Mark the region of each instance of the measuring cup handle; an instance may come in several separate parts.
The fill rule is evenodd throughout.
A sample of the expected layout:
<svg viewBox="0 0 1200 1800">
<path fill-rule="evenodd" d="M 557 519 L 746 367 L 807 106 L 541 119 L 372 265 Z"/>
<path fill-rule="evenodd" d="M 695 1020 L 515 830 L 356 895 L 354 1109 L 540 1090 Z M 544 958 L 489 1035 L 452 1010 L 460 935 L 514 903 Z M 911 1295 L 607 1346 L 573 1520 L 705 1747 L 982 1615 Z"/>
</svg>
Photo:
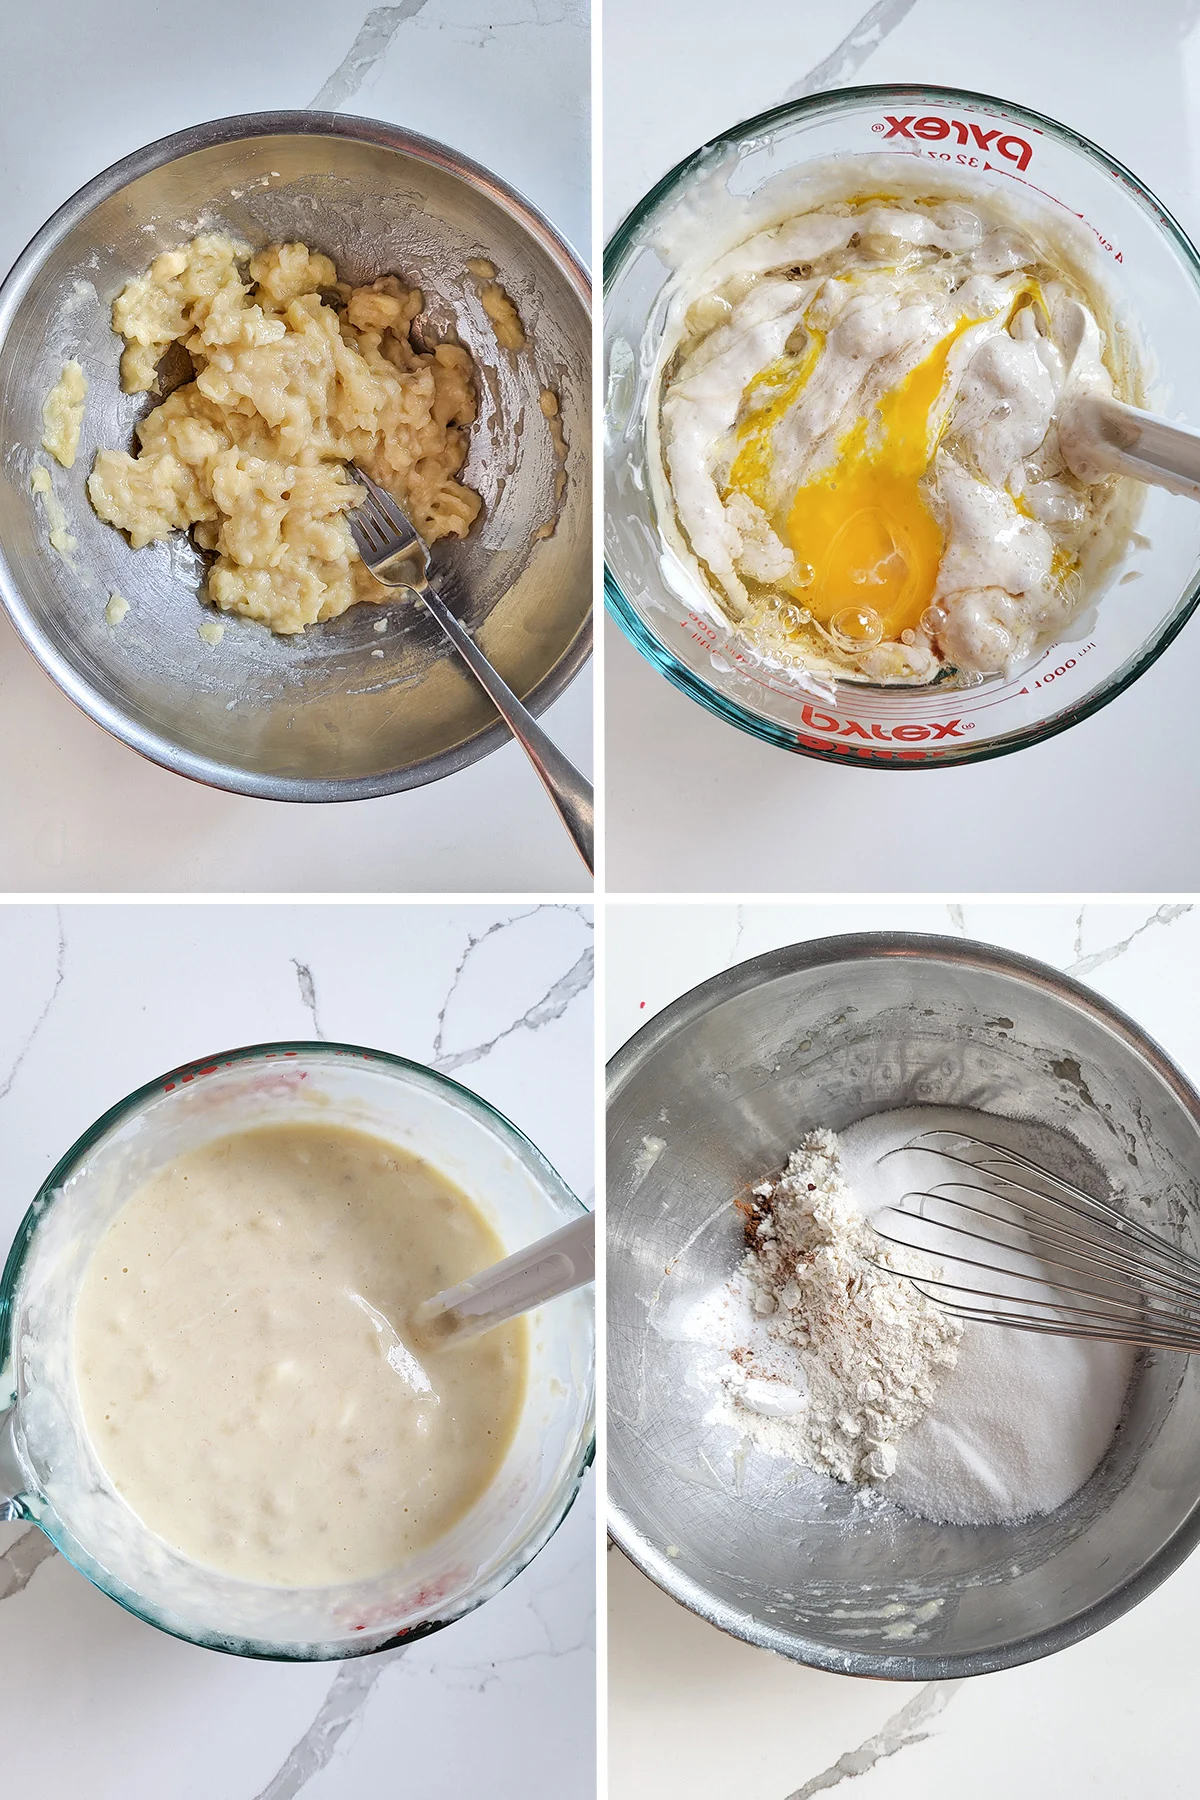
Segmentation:
<svg viewBox="0 0 1200 1800">
<path fill-rule="evenodd" d="M 25 1480 L 16 1451 L 13 1433 L 16 1417 L 15 1407 L 5 1414 L 0 1414 L 0 1523 L 14 1523 L 28 1517 L 19 1495 L 25 1484 Z"/>
</svg>

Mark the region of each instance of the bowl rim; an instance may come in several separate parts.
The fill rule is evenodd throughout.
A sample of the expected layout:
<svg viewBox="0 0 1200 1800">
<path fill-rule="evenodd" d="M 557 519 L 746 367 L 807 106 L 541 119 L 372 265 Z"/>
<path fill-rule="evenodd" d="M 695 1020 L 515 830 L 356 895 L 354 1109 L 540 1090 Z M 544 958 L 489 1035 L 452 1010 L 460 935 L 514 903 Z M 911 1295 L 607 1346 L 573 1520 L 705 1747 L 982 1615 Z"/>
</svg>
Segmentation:
<svg viewBox="0 0 1200 1800">
<path fill-rule="evenodd" d="M 533 1141 L 489 1100 L 439 1070 L 392 1052 L 329 1040 L 290 1039 L 252 1044 L 189 1061 L 145 1082 L 106 1109 L 58 1159 L 42 1182 L 18 1225 L 0 1275 L 0 1372 L 11 1366 L 11 1332 L 22 1271 L 40 1224 L 74 1169 L 97 1143 L 156 1098 L 224 1069 L 253 1061 L 297 1059 L 334 1062 L 349 1059 L 380 1065 L 385 1073 L 444 1091 L 457 1110 L 469 1114 L 508 1145 L 544 1190 L 563 1203 L 565 1212 L 587 1213 L 588 1209 Z M 263 1640 L 181 1631 L 137 1603 L 137 1596 L 99 1578 L 106 1573 L 99 1564 L 83 1565 L 41 1516 L 27 1494 L 16 1495 L 17 1517 L 42 1530 L 58 1552 L 95 1587 L 134 1616 L 180 1640 L 248 1659 L 295 1662 L 345 1660 L 413 1642 L 450 1626 L 507 1587 L 545 1547 L 568 1514 L 595 1456 L 595 1325 L 593 1321 L 592 1393 L 581 1427 L 572 1473 L 564 1480 L 560 1504 L 550 1505 L 521 1546 L 481 1590 L 464 1596 L 441 1617 L 425 1618 L 382 1639 L 339 1639 L 320 1645 L 283 1646 Z M 20 1406 L 0 1392 L 0 1434 L 11 1428 Z"/>
<path fill-rule="evenodd" d="M 994 759 L 1047 741 L 1093 715 L 1130 688 L 1174 641 L 1200 605 L 1200 569 L 1153 638 L 1127 658 L 1100 689 L 1039 722 L 979 744 L 957 742 L 938 757 L 882 755 L 865 746 L 804 739 L 731 697 L 720 693 L 674 655 L 629 599 L 605 556 L 604 585 L 606 608 L 634 647 L 677 688 L 712 713 L 762 741 L 790 752 L 843 766 L 908 771 L 955 767 Z M 603 260 L 605 298 L 621 272 L 634 237 L 658 204 L 716 151 L 795 120 L 848 110 L 852 106 L 927 98 L 938 104 L 994 109 L 1058 141 L 1095 163 L 1119 184 L 1173 244 L 1200 297 L 1200 250 L 1170 211 L 1145 183 L 1094 141 L 1052 117 L 1003 98 L 957 87 L 906 82 L 827 89 L 764 111 L 726 129 L 677 162 L 624 216 L 606 243 Z"/>
<path fill-rule="evenodd" d="M 287 135 L 336 137 L 397 151 L 457 177 L 498 204 L 529 233 L 562 272 L 588 318 L 591 312 L 591 279 L 577 251 L 538 208 L 505 180 L 446 144 L 383 121 L 337 112 L 290 109 L 238 114 L 197 124 L 152 141 L 102 170 L 63 202 L 27 243 L 0 284 L 0 352 L 25 291 L 57 243 L 98 205 L 143 175 L 202 150 L 242 140 Z M 348 778 L 284 776 L 245 769 L 179 745 L 161 732 L 134 720 L 90 683 L 56 646 L 31 613 L 0 543 L 0 603 L 25 647 L 65 695 L 91 720 L 154 764 L 211 788 L 254 797 L 300 804 L 371 799 L 424 786 L 469 767 L 510 741 L 512 733 L 499 717 L 469 737 L 401 770 Z M 530 712 L 539 716 L 583 669 L 593 650 L 593 609 L 590 601 L 577 633 L 559 660 L 522 700 Z"/>
<path fill-rule="evenodd" d="M 675 1032 L 730 1000 L 781 975 L 815 970 L 846 962 L 903 959 L 984 969 L 1035 987 L 1079 1009 L 1118 1038 L 1152 1067 L 1200 1131 L 1200 1094 L 1170 1055 L 1128 1014 L 1078 980 L 1037 959 L 978 940 L 946 935 L 889 930 L 826 936 L 779 947 L 724 970 L 699 983 L 657 1013 L 618 1049 L 607 1065 L 606 1111 L 608 1115 L 626 1084 Z M 731 1636 L 828 1672 L 872 1678 L 919 1682 L 960 1678 L 994 1672 L 1032 1662 L 1083 1640 L 1135 1607 L 1179 1567 L 1200 1543 L 1200 1487 L 1191 1510 L 1158 1552 L 1107 1596 L 1055 1625 L 985 1650 L 948 1657 L 835 1650 L 825 1643 L 764 1624 L 719 1601 L 647 1540 L 612 1497 L 610 1478 L 607 1501 L 609 1537 L 638 1569 L 672 1598 Z M 612 1468 L 612 1447 L 606 1446 L 606 1467 Z"/>
</svg>

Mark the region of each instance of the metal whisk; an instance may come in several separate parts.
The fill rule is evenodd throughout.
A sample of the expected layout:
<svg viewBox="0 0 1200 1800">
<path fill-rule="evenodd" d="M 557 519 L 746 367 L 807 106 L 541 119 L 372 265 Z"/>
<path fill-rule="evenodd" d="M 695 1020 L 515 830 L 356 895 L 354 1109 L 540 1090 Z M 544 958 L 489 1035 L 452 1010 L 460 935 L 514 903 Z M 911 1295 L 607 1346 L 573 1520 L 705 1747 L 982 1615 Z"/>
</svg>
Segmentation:
<svg viewBox="0 0 1200 1800">
<path fill-rule="evenodd" d="M 943 1269 L 937 1279 L 920 1272 L 907 1275 L 923 1294 L 962 1318 L 1055 1335 L 1107 1340 L 1187 1352 L 1200 1352 L 1200 1260 L 1120 1212 L 1015 1150 L 953 1130 L 925 1132 L 884 1156 L 923 1151 L 964 1168 L 973 1179 L 946 1180 L 929 1189 L 911 1190 L 871 1221 L 879 1238 L 934 1259 Z M 979 1245 L 989 1254 L 984 1258 L 970 1252 Z"/>
</svg>

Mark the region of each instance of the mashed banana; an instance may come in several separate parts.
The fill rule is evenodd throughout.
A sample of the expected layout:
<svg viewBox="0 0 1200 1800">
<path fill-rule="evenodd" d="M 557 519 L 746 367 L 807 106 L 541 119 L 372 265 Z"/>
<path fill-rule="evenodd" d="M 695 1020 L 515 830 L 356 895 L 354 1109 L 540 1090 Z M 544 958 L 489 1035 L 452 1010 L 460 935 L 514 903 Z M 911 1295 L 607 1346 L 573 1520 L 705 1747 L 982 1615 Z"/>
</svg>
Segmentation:
<svg viewBox="0 0 1200 1800">
<path fill-rule="evenodd" d="M 480 296 L 483 309 L 492 325 L 499 348 L 517 352 L 526 346 L 527 338 L 517 307 L 501 284 L 497 282 L 488 282 L 480 289 Z"/>
<path fill-rule="evenodd" d="M 49 392 L 43 405 L 43 428 L 42 445 L 63 467 L 70 468 L 74 463 L 82 426 L 88 383 L 80 364 L 73 359 L 64 364 L 59 381 Z"/>
<path fill-rule="evenodd" d="M 497 272 L 495 265 L 483 258 L 470 258 L 466 263 L 467 270 L 480 280 L 479 292 L 482 308 L 490 323 L 499 348 L 515 352 L 524 349 L 528 341 L 524 326 L 515 302 L 496 278 Z"/>
<path fill-rule="evenodd" d="M 30 483 L 31 492 L 42 499 L 48 531 L 48 539 L 52 548 L 73 568 L 72 557 L 77 548 L 77 541 L 69 530 L 65 511 L 55 491 L 49 469 L 44 464 L 35 464 Z"/>
<path fill-rule="evenodd" d="M 208 597 L 223 612 L 243 614 L 287 635 L 338 615 L 357 602 L 388 596 L 359 560 L 345 516 L 359 495 L 341 466 L 354 460 L 393 494 L 426 541 L 465 536 L 480 510 L 480 497 L 457 480 L 468 451 L 467 429 L 476 417 L 473 360 L 464 348 L 447 342 L 425 351 L 410 334 L 423 296 L 388 274 L 357 290 L 339 281 L 333 261 L 293 242 L 255 252 L 223 235 L 209 234 L 157 257 L 148 272 L 127 285 L 113 305 L 113 327 L 127 342 L 121 361 L 122 386 L 129 394 L 151 390 L 158 362 L 171 344 L 181 344 L 193 361 L 195 377 L 170 395 L 137 426 L 138 454 L 103 449 L 88 480 L 88 494 L 100 518 L 127 532 L 134 549 L 189 528 L 199 548 L 216 554 L 208 576 Z"/>
</svg>

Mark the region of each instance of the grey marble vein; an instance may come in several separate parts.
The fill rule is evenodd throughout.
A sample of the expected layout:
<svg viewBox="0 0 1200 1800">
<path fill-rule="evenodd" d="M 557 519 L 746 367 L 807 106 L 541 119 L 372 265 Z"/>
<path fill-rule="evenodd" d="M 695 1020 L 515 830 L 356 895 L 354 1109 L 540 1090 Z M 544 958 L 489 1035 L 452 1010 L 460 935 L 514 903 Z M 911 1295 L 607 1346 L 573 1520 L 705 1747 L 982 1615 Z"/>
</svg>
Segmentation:
<svg viewBox="0 0 1200 1800">
<path fill-rule="evenodd" d="M 567 1642 L 556 1638 L 538 1608 L 536 1591 L 528 1600 L 528 1609 L 547 1637 L 546 1647 L 515 1654 L 491 1665 L 497 1677 L 512 1666 L 549 1657 L 556 1660 L 594 1650 L 595 1646 L 595 1616 L 589 1615 Z"/>
<path fill-rule="evenodd" d="M 528 1589 L 525 1604 L 546 1637 L 545 1654 L 560 1655 L 585 1647 L 594 1639 L 595 1613 L 590 1608 L 584 1623 L 584 1632 L 582 1640 L 565 1645 L 556 1640 L 554 1631 L 540 1606 L 551 1594 L 574 1583 L 582 1570 L 594 1566 L 594 1547 L 590 1542 L 587 1549 L 538 1587 Z"/>
<path fill-rule="evenodd" d="M 31 1525 L 0 1556 L 0 1603 L 25 1589 L 38 1567 L 55 1554 L 55 1547 L 40 1529 Z"/>
<path fill-rule="evenodd" d="M 44 1024 L 62 987 L 65 971 L 66 946 L 64 928 L 61 908 L 55 908 L 58 937 L 55 977 L 51 991 L 39 1015 L 20 1048 L 7 1076 L 0 1085 L 0 1100 L 4 1099 L 12 1089 L 20 1070 Z"/>
<path fill-rule="evenodd" d="M 785 92 L 784 101 L 794 100 L 838 86 L 846 85 L 866 60 L 912 9 L 916 0 L 877 0 L 829 55 Z"/>
<path fill-rule="evenodd" d="M 549 1659 L 557 1663 L 576 1655 L 595 1655 L 595 1615 L 589 1615 L 583 1626 L 566 1641 L 556 1640 L 547 1623 L 537 1609 L 535 1593 L 525 1603 L 548 1639 L 545 1646 L 493 1658 L 456 1660 L 444 1650 L 438 1657 L 435 1668 L 423 1663 L 410 1664 L 407 1673 L 420 1680 L 432 1674 L 443 1689 L 483 1694 L 520 1666 Z M 586 1561 L 591 1563 L 593 1554 L 589 1551 Z"/>
<path fill-rule="evenodd" d="M 968 935 L 963 908 L 961 904 L 948 903 L 947 910 L 952 928 L 964 936 Z"/>
<path fill-rule="evenodd" d="M 348 52 L 309 104 L 310 109 L 333 111 L 344 105 L 358 90 L 387 53 L 399 28 L 422 11 L 428 0 L 400 0 L 400 4 L 376 7 L 368 13 Z"/>
<path fill-rule="evenodd" d="M 1086 908 L 1081 905 L 1076 920 L 1074 949 L 1073 953 L 1077 963 L 1082 958 L 1083 954 L 1083 943 L 1084 921 Z"/>
<path fill-rule="evenodd" d="M 1126 952 L 1134 941 L 1145 932 L 1156 926 L 1167 926 L 1193 909 L 1190 903 L 1160 905 L 1146 920 L 1124 939 L 1086 956 L 1077 956 L 1082 944 L 1082 910 L 1079 917 L 1076 944 L 1077 960 L 1068 965 L 1065 972 L 1074 977 L 1086 976 L 1098 968 L 1116 959 Z"/>
<path fill-rule="evenodd" d="M 450 986 L 438 1014 L 433 1047 L 434 1059 L 442 1054 L 445 1023 L 449 1008 L 459 987 L 468 963 L 478 946 L 497 933 L 536 915 L 540 908 L 535 906 L 494 921 L 479 935 L 468 932 L 467 943 L 454 971 Z"/>
<path fill-rule="evenodd" d="M 520 1029 L 536 1030 L 560 1018 L 575 997 L 591 985 L 594 973 L 594 951 L 589 946 L 567 972 L 554 982 L 546 994 L 522 1015 L 489 1040 L 458 1052 L 436 1054 L 430 1065 L 440 1072 L 449 1073 L 483 1058 L 502 1041 Z"/>
<path fill-rule="evenodd" d="M 342 1737 L 362 1712 L 376 1683 L 388 1667 L 406 1653 L 407 1645 L 392 1650 L 342 1663 L 332 1681 L 323 1703 L 312 1723 L 293 1747 L 276 1773 L 254 1800 L 293 1800 L 310 1780 L 330 1763 Z"/>
<path fill-rule="evenodd" d="M 573 1655 L 594 1654 L 594 1634 L 589 1627 L 577 1641 L 547 1649 L 539 1649 L 523 1652 L 493 1661 L 473 1663 L 453 1663 L 442 1660 L 437 1667 L 438 1682 L 447 1689 L 483 1694 L 520 1665 L 550 1659 L 558 1663 Z"/>
<path fill-rule="evenodd" d="M 556 993 L 559 982 L 527 1013 L 486 1044 L 458 1053 L 448 1053 L 443 1050 L 446 1017 L 472 956 L 478 947 L 494 935 L 538 914 L 547 908 L 536 905 L 496 920 L 479 934 L 468 933 L 467 943 L 456 967 L 445 999 L 438 1013 L 431 1066 L 444 1072 L 478 1060 L 502 1039 L 523 1026 L 533 1029 L 551 1020 L 545 1017 L 533 1017 Z M 573 912 L 594 934 L 594 921 L 589 912 L 580 905 L 549 909 Z M 587 978 L 567 995 L 567 1002 L 591 980 L 591 964 Z M 560 981 L 570 982 L 574 971 L 569 971 Z M 551 1016 L 559 1017 L 566 1004 Z"/>
<path fill-rule="evenodd" d="M 318 1040 L 324 1040 L 325 1034 L 319 1020 L 318 1005 L 314 978 L 310 967 L 293 957 L 291 960 L 296 971 L 300 1000 L 312 1019 L 314 1035 Z"/>
<path fill-rule="evenodd" d="M 740 903 L 735 910 L 735 933 L 732 953 L 730 960 L 730 966 L 736 965 L 738 961 L 745 929 L 745 907 Z"/>
<path fill-rule="evenodd" d="M 551 26 L 577 23 L 585 27 L 590 16 L 586 0 L 561 0 L 553 8 L 544 0 L 531 0 L 530 10 L 516 17 L 492 20 L 485 24 L 458 24 L 456 34 L 472 48 L 479 49 L 501 32 L 526 30 L 532 27 Z"/>
<path fill-rule="evenodd" d="M 925 1727 L 944 1709 L 963 1681 L 953 1681 L 927 1683 L 883 1725 L 882 1729 L 788 1796 L 786 1800 L 805 1800 L 865 1773 L 900 1750 L 927 1739 L 931 1734 Z"/>
</svg>

